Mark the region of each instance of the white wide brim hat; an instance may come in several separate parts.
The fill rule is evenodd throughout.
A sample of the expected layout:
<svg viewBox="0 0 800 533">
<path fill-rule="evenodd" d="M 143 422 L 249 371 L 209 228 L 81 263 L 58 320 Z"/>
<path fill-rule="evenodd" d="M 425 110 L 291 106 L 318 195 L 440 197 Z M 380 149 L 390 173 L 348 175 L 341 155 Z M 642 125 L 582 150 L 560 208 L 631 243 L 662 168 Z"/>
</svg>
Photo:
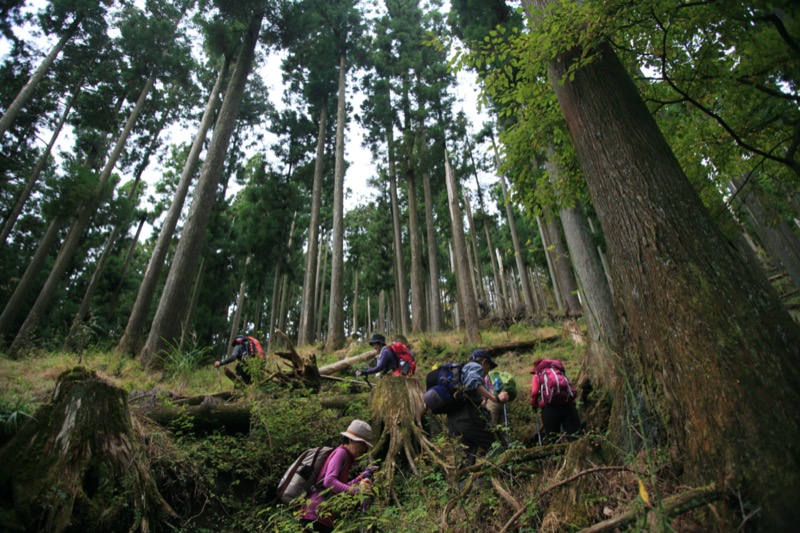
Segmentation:
<svg viewBox="0 0 800 533">
<path fill-rule="evenodd" d="M 346 431 L 340 434 L 352 440 L 363 442 L 372 448 L 371 438 L 372 440 L 372 431 L 370 425 L 363 421 L 359 420 L 353 420 L 348 427 Z"/>
</svg>

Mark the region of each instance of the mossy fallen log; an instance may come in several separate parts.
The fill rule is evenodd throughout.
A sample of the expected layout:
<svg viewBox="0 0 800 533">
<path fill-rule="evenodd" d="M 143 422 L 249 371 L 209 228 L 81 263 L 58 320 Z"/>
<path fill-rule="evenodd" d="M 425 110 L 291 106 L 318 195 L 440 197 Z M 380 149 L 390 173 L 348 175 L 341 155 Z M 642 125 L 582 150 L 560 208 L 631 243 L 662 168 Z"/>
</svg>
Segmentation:
<svg viewBox="0 0 800 533">
<path fill-rule="evenodd" d="M 198 397 L 182 400 L 180 405 L 176 402 L 160 403 L 145 403 L 135 406 L 134 413 L 144 417 L 162 427 L 198 434 L 204 434 L 219 431 L 229 434 L 244 434 L 249 433 L 253 406 L 251 401 L 224 401 L 209 395 L 198 401 Z M 320 404 L 325 408 L 336 409 L 345 409 L 354 402 L 366 401 L 368 393 L 319 397 Z"/>
<path fill-rule="evenodd" d="M 49 531 L 147 531 L 167 529 L 165 519 L 176 515 L 159 493 L 140 448 L 140 440 L 133 427 L 125 392 L 82 367 L 76 367 L 59 377 L 52 399 L 38 410 L 34 415 L 0 451 L 0 530 Z"/>
</svg>

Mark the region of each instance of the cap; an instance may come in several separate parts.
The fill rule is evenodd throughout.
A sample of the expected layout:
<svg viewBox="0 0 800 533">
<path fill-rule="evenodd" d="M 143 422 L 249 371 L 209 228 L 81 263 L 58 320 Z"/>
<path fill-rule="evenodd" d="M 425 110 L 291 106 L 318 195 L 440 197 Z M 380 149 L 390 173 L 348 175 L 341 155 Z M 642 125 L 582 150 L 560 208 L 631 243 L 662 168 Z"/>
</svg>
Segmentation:
<svg viewBox="0 0 800 533">
<path fill-rule="evenodd" d="M 384 335 L 375 333 L 377 334 L 373 334 L 372 338 L 370 339 L 369 344 L 372 345 L 378 343 L 382 345 L 386 344 Z"/>
<path fill-rule="evenodd" d="M 371 437 L 372 439 L 372 431 L 370 425 L 363 421 L 359 420 L 353 420 L 348 427 L 346 431 L 340 434 L 352 440 L 363 442 L 372 448 Z"/>
<path fill-rule="evenodd" d="M 487 350 L 483 349 L 478 349 L 473 352 L 471 356 L 471 360 L 476 361 L 486 360 L 490 364 L 490 369 L 494 369 L 498 366 L 496 362 L 494 362 L 491 356 Z"/>
</svg>

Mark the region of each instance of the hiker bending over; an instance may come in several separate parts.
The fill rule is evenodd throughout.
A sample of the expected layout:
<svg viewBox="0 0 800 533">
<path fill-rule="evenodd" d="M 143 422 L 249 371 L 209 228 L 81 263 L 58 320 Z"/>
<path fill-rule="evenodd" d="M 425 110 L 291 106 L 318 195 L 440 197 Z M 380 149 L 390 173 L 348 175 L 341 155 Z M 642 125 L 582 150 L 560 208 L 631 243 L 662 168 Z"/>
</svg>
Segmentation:
<svg viewBox="0 0 800 533">
<path fill-rule="evenodd" d="M 450 433 L 461 438 L 462 443 L 467 446 L 465 461 L 462 467 L 472 466 L 480 453 L 485 453 L 491 446 L 497 437 L 493 429 L 489 412 L 483 404 L 484 400 L 493 402 L 506 403 L 509 398 L 508 392 L 502 391 L 496 395 L 489 391 L 484 384 L 484 377 L 497 366 L 486 349 L 480 349 L 473 352 L 469 360 L 461 369 L 461 381 L 466 391 L 467 399 L 461 406 L 447 415 L 447 426 Z"/>
<path fill-rule="evenodd" d="M 302 523 L 314 531 L 323 532 L 332 532 L 334 527 L 334 517 L 330 510 L 324 508 L 323 502 L 333 494 L 341 493 L 354 494 L 371 488 L 370 468 L 348 483 L 350 469 L 355 459 L 367 451 L 371 445 L 372 429 L 366 422 L 359 420 L 354 420 L 348 427 L 346 431 L 341 433 L 347 439 L 345 444 L 341 445 L 333 451 L 327 459 L 311 491 L 308 502 L 303 509 Z"/>
<path fill-rule="evenodd" d="M 376 366 L 365 370 L 356 371 L 355 376 L 386 373 L 385 374 L 393 373 L 398 370 L 399 364 L 398 359 L 392 349 L 386 345 L 384 336 L 380 334 L 374 334 L 370 340 L 369 344 L 378 353 Z"/>
<path fill-rule="evenodd" d="M 239 335 L 231 343 L 234 348 L 229 356 L 220 361 L 218 360 L 214 362 L 214 367 L 218 368 L 234 361 L 237 361 L 235 372 L 239 379 L 246 384 L 251 384 L 251 375 L 247 368 L 247 363 L 249 356 L 258 354 L 260 352 L 262 353 L 260 344 L 256 345 L 257 341 L 250 337 Z"/>
<path fill-rule="evenodd" d="M 548 359 L 536 359 L 532 370 L 531 393 L 530 400 L 533 411 L 541 409 L 541 416 L 542 428 L 537 428 L 541 439 L 545 439 L 551 442 L 556 440 L 559 434 L 564 433 L 571 439 L 579 432 L 581 425 L 580 417 L 575 405 L 576 395 L 576 390 L 565 375 L 565 367 L 561 361 Z"/>
</svg>

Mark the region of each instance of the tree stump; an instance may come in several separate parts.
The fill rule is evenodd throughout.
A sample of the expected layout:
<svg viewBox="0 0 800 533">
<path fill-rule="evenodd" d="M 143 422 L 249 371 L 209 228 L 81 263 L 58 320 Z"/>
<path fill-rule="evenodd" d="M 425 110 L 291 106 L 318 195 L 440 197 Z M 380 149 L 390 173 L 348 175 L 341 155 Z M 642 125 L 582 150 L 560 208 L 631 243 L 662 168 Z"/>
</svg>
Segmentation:
<svg viewBox="0 0 800 533">
<path fill-rule="evenodd" d="M 424 385 L 419 378 L 385 377 L 376 381 L 372 394 L 372 415 L 373 435 L 380 435 L 374 440 L 373 455 L 382 456 L 385 449 L 385 457 L 382 469 L 388 484 L 391 488 L 395 467 L 399 459 L 404 459 L 412 471 L 417 474 L 415 459 L 421 451 L 425 452 L 445 469 L 453 469 L 440 458 L 444 455 L 426 436 L 422 424 L 422 417 L 426 409 L 423 400 Z"/>
<path fill-rule="evenodd" d="M 94 372 L 81 367 L 76 367 L 60 376 L 51 401 L 38 410 L 0 452 L 0 529 L 57 532 L 66 531 L 148 531 L 161 528 L 164 518 L 177 516 L 160 494 L 146 464 L 133 428 L 125 392 L 98 377 Z"/>
</svg>

